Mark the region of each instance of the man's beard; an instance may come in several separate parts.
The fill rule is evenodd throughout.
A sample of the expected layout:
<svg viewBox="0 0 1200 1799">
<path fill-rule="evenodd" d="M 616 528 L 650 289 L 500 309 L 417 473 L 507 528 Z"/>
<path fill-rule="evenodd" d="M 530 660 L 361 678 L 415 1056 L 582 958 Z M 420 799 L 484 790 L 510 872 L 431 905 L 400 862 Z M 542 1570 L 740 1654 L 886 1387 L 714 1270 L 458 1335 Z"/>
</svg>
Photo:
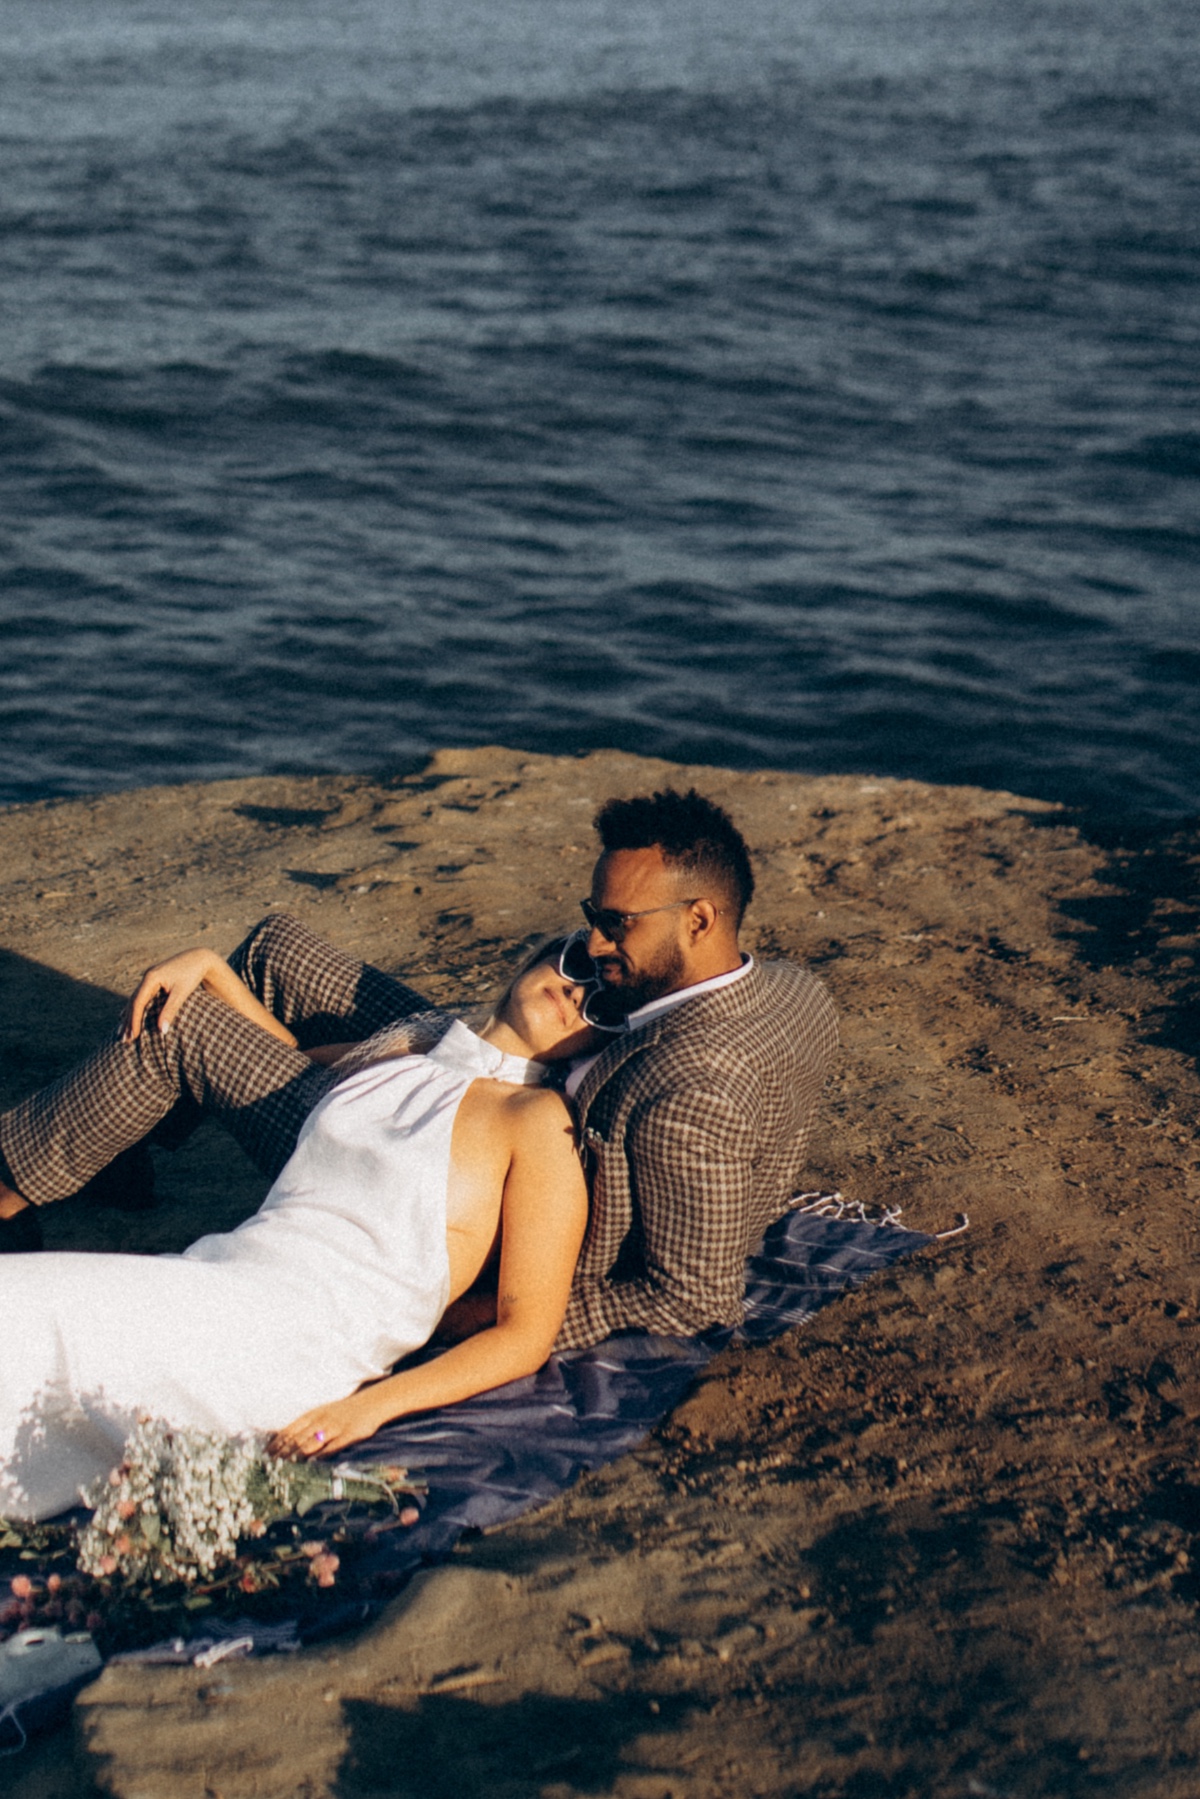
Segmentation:
<svg viewBox="0 0 1200 1799">
<path fill-rule="evenodd" d="M 670 944 L 656 962 L 639 970 L 635 977 L 618 985 L 606 983 L 606 991 L 619 1000 L 622 1010 L 627 1014 L 674 990 L 684 984 L 682 977 L 686 972 L 685 958 L 679 944 Z"/>
</svg>

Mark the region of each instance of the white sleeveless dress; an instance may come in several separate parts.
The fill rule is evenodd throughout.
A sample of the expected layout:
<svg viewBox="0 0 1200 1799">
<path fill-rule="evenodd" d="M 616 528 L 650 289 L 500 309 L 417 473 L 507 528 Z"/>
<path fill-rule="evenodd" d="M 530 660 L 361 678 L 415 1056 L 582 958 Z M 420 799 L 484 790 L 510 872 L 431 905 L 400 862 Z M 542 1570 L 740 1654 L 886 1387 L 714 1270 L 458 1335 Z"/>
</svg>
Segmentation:
<svg viewBox="0 0 1200 1799">
<path fill-rule="evenodd" d="M 369 1065 L 331 1089 L 305 1122 L 296 1149 L 256 1214 L 231 1233 L 204 1237 L 179 1256 L 49 1253 L 0 1258 L 0 1518 L 44 1519 L 80 1502 L 81 1490 L 112 1469 L 140 1414 L 223 1433 L 271 1431 L 316 1405 L 344 1397 L 429 1339 L 449 1299 L 446 1201 L 452 1130 L 460 1101 L 472 1081 L 482 1077 L 522 1084 L 542 1078 L 541 1065 L 505 1055 L 456 1022 L 432 1052 Z"/>
</svg>

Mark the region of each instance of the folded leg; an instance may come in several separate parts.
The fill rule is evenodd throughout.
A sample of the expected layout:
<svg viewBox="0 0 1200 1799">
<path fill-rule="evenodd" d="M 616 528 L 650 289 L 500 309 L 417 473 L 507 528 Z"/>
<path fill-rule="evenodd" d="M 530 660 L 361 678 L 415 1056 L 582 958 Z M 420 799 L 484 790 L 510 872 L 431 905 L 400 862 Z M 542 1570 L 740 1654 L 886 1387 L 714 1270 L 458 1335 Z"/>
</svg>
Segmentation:
<svg viewBox="0 0 1200 1799">
<path fill-rule="evenodd" d="M 136 1041 L 107 1043 L 76 1068 L 0 1117 L 0 1175 L 32 1204 L 43 1204 L 72 1195 L 117 1155 L 147 1135 L 182 1100 L 227 1128 L 263 1172 L 273 1179 L 291 1153 L 302 1123 L 332 1081 L 331 1074 L 202 990 L 189 997 L 170 1031 L 159 1033 L 154 1013 Z"/>
<path fill-rule="evenodd" d="M 87 1061 L 0 1118 L 0 1178 L 36 1206 L 74 1194 L 122 1152 L 151 1134 L 156 1143 L 178 1147 L 207 1113 L 217 1116 L 272 1179 L 290 1154 L 303 1119 L 329 1084 L 330 1075 L 201 991 L 186 1003 L 171 1033 L 158 1034 L 153 1013 L 135 1044 L 107 1043 Z M 301 1047 L 365 1039 L 398 1019 L 426 1010 L 428 1002 L 401 981 L 335 947 L 287 914 L 272 914 L 256 925 L 228 960 L 245 984 L 296 1036 Z"/>
<path fill-rule="evenodd" d="M 429 1002 L 400 980 L 328 943 L 297 920 L 285 914 L 271 914 L 256 925 L 229 958 L 230 965 L 259 1000 L 296 1035 L 303 1049 L 330 1042 L 361 1041 L 399 1019 L 428 1008 Z"/>
</svg>

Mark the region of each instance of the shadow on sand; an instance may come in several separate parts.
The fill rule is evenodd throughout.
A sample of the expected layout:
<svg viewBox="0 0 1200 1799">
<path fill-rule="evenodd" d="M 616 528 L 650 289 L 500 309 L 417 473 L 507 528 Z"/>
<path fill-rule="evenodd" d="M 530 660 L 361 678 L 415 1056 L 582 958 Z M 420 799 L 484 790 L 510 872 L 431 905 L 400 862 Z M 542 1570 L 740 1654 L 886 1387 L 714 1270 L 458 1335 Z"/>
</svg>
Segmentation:
<svg viewBox="0 0 1200 1799">
<path fill-rule="evenodd" d="M 662 1775 L 668 1764 L 658 1758 L 641 1759 L 649 1737 L 671 1732 L 693 1701 L 685 1696 L 652 1701 L 642 1694 L 610 1695 L 594 1701 L 526 1694 L 508 1704 L 487 1704 L 455 1694 L 426 1694 L 410 1709 L 351 1700 L 344 1705 L 351 1739 L 336 1788 L 340 1799 L 456 1799 L 535 1799 L 562 1782 L 572 1794 L 608 1793 L 620 1775 Z"/>
<path fill-rule="evenodd" d="M 1152 821 L 1080 815 L 1033 815 L 1031 824 L 1074 826 L 1085 841 L 1103 852 L 1106 864 L 1097 872 L 1110 890 L 1104 894 L 1063 900 L 1060 906 L 1082 965 L 1100 974 L 1111 969 L 1150 980 L 1158 993 L 1143 1015 L 1142 1029 L 1146 1040 L 1178 1052 L 1200 1066 L 1200 818 Z"/>
<path fill-rule="evenodd" d="M 6 949 L 0 949 L 0 1107 L 9 1106 L 54 1078 L 91 1051 L 115 1027 L 124 999 L 107 989 L 74 978 Z"/>
</svg>

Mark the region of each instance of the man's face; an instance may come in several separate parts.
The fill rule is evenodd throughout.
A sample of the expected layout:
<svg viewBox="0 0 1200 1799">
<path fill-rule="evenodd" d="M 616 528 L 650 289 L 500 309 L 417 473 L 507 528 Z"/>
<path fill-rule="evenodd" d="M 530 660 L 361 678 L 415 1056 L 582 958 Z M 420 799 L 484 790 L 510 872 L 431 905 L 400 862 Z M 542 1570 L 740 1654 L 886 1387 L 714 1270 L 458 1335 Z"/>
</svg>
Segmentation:
<svg viewBox="0 0 1200 1799">
<path fill-rule="evenodd" d="M 692 897 L 682 889 L 679 875 L 666 864 L 658 847 L 607 852 L 601 856 L 594 871 L 591 896 L 594 907 L 615 912 L 649 914 L 629 920 L 623 940 L 618 944 L 593 926 L 587 946 L 606 985 L 619 991 L 630 1011 L 690 983 L 688 909 L 676 902 Z"/>
</svg>

